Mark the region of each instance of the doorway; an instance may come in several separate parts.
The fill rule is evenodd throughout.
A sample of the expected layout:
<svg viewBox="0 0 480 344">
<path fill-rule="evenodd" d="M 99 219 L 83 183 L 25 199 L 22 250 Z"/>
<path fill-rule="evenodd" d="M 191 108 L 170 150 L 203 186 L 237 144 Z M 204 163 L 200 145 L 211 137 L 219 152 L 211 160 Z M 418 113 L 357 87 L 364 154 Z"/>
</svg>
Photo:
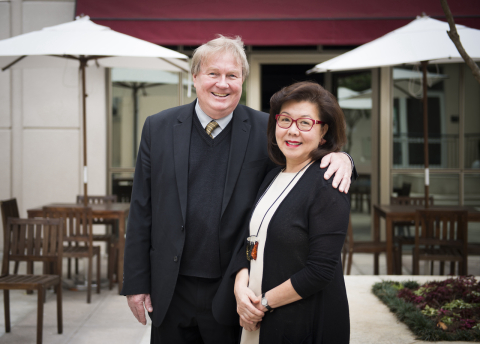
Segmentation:
<svg viewBox="0 0 480 344">
<path fill-rule="evenodd" d="M 261 64 L 261 111 L 268 113 L 270 108 L 270 99 L 272 95 L 284 87 L 300 81 L 313 81 L 318 83 L 324 87 L 324 74 L 311 74 L 307 75 L 306 71 L 314 67 L 314 64 Z"/>
</svg>

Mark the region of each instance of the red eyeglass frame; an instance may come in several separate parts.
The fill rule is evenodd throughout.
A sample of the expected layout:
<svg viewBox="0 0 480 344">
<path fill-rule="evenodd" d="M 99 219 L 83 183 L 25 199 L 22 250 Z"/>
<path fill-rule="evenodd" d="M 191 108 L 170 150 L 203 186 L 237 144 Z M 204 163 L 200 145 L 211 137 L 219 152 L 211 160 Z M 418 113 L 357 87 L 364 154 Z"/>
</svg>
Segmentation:
<svg viewBox="0 0 480 344">
<path fill-rule="evenodd" d="M 289 127 L 285 128 L 284 128 L 280 126 L 279 127 L 283 129 L 289 129 L 293 124 L 295 121 L 295 126 L 296 124 L 298 130 L 305 132 L 311 131 L 311 130 L 315 124 L 325 124 L 325 122 L 319 120 L 315 120 L 311 118 L 306 118 L 313 121 L 314 123 L 310 129 L 308 130 L 303 130 L 298 127 L 298 125 L 297 121 L 300 119 L 306 119 L 304 117 L 295 120 L 290 116 L 283 114 L 277 114 L 276 116 L 275 114 L 275 119 L 278 126 L 278 118 L 280 116 L 284 116 L 289 118 L 293 121 L 292 122 Z"/>
</svg>

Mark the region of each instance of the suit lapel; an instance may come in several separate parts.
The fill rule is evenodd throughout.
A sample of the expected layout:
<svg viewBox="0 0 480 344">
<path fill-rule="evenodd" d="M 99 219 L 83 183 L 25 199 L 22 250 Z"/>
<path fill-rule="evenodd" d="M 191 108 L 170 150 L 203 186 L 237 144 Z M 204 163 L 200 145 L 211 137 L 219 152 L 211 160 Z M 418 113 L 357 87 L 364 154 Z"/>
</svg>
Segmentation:
<svg viewBox="0 0 480 344">
<path fill-rule="evenodd" d="M 232 125 L 232 133 L 231 142 L 225 187 L 222 204 L 222 210 L 221 214 L 222 216 L 230 200 L 237 180 L 242 166 L 248 143 L 251 126 L 248 122 L 248 117 L 247 115 L 241 106 L 237 106 L 233 114 Z"/>
<path fill-rule="evenodd" d="M 185 225 L 186 219 L 187 196 L 188 184 L 188 176 L 189 154 L 190 143 L 192 124 L 192 116 L 194 113 L 195 101 L 188 106 L 185 112 L 179 114 L 177 118 L 179 122 L 178 124 L 174 125 L 174 142 L 173 146 L 174 152 L 175 173 L 181 208 L 183 222 Z"/>
</svg>

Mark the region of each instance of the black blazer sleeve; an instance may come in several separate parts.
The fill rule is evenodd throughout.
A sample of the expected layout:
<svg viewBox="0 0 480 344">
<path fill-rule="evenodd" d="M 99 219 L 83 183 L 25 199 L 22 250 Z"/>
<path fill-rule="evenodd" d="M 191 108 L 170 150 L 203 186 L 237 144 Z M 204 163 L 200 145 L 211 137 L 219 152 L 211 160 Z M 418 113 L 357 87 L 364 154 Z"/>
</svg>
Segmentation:
<svg viewBox="0 0 480 344">
<path fill-rule="evenodd" d="M 151 158 L 150 117 L 148 117 L 144 125 L 136 164 L 131 202 L 127 228 L 127 233 L 124 260 L 124 270 L 122 295 L 150 294 L 150 250 L 152 219 L 151 207 Z"/>
<path fill-rule="evenodd" d="M 308 216 L 308 231 L 309 251 L 305 268 L 294 274 L 291 278 L 292 286 L 303 299 L 322 290 L 334 279 L 335 270 L 340 259 L 340 254 L 346 235 L 349 219 L 350 205 L 349 196 L 335 189 L 331 185 L 331 181 L 324 184 L 311 194 Z"/>
</svg>

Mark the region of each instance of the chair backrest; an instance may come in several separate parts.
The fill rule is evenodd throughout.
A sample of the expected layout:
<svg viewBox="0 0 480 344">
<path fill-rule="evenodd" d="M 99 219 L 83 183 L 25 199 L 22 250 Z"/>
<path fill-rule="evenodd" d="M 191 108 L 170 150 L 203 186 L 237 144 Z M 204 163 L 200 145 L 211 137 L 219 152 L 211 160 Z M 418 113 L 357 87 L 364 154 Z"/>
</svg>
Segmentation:
<svg viewBox="0 0 480 344">
<path fill-rule="evenodd" d="M 88 204 L 102 204 L 107 203 L 105 204 L 113 203 L 117 202 L 117 195 L 107 195 L 101 196 L 97 195 L 91 196 L 93 195 L 89 195 L 88 197 L 87 195 Z M 78 204 L 83 204 L 84 202 L 84 196 L 82 195 L 77 195 L 76 202 Z"/>
<path fill-rule="evenodd" d="M 398 196 L 408 197 L 410 194 L 411 187 L 411 183 L 407 183 L 403 182 L 402 184 L 402 188 L 398 191 Z"/>
<path fill-rule="evenodd" d="M 0 204 L 2 219 L 3 228 L 5 229 L 7 225 L 7 219 L 10 217 L 15 218 L 19 218 L 19 212 L 16 198 L 0 201 Z"/>
<path fill-rule="evenodd" d="M 2 275 L 9 275 L 9 261 L 34 261 L 51 262 L 55 263 L 55 274 L 61 275 L 63 247 L 63 219 L 45 219 L 41 218 L 31 219 L 23 219 L 10 217 L 5 228 L 5 233 L 4 252 L 2 270 Z"/>
<path fill-rule="evenodd" d="M 63 218 L 64 222 L 63 229 L 63 241 L 72 242 L 84 242 L 87 246 L 91 246 L 93 238 L 92 227 L 92 209 L 89 207 L 77 207 L 43 207 L 43 218 Z"/>
<path fill-rule="evenodd" d="M 416 211 L 415 224 L 415 245 L 417 249 L 419 245 L 441 246 L 446 247 L 448 246 L 460 248 L 466 252 L 468 243 L 468 232 L 467 228 L 468 220 L 468 211 L 431 210 L 422 209 Z"/>
<path fill-rule="evenodd" d="M 391 197 L 390 200 L 390 204 L 395 205 L 420 205 L 424 206 L 425 204 L 425 197 L 409 197 L 402 196 L 398 197 Z M 434 201 L 433 196 L 429 196 L 429 205 L 433 205 Z"/>
</svg>

